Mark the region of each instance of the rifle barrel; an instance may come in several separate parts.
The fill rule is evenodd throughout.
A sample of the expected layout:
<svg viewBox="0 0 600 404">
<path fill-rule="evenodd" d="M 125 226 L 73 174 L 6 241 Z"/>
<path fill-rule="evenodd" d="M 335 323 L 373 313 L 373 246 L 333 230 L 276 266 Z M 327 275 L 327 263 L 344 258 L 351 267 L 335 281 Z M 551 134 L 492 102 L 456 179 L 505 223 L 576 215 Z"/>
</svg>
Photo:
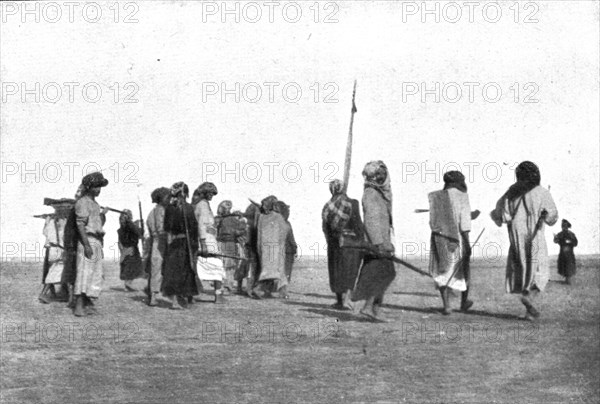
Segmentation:
<svg viewBox="0 0 600 404">
<path fill-rule="evenodd" d="M 103 207 L 103 209 L 107 209 L 106 210 L 121 214 L 125 213 L 124 212 L 113 208 L 107 207 Z"/>
<path fill-rule="evenodd" d="M 39 215 L 33 215 L 34 218 L 38 218 L 45 219 L 48 217 L 53 217 L 56 215 L 52 214 L 41 214 Z"/>
</svg>

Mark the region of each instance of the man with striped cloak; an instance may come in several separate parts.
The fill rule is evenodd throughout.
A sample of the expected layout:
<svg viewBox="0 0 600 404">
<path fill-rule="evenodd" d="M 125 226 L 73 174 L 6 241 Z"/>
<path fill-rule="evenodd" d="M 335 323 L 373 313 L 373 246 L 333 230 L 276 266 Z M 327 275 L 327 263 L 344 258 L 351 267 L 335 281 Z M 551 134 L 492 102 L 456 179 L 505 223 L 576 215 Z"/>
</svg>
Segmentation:
<svg viewBox="0 0 600 404">
<path fill-rule="evenodd" d="M 343 182 L 336 179 L 329 184 L 329 189 L 332 195 L 331 199 L 325 204 L 322 210 L 322 229 L 324 233 L 327 245 L 327 254 L 330 290 L 336 295 L 336 302 L 332 307 L 339 310 L 352 310 L 351 296 L 362 260 L 362 252 L 357 249 L 340 249 L 340 236 L 349 237 L 359 240 L 364 240 L 364 229 L 360 214 L 359 200 L 351 199 L 343 192 L 344 186 Z"/>
</svg>

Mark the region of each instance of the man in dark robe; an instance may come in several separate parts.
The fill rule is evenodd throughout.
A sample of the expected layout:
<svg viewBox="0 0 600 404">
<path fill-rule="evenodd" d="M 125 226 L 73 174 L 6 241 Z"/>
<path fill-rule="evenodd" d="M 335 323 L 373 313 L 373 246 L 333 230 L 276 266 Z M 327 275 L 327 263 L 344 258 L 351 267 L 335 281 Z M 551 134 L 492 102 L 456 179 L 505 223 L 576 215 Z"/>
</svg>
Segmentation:
<svg viewBox="0 0 600 404">
<path fill-rule="evenodd" d="M 260 213 L 260 208 L 256 203 L 251 203 L 247 208 L 244 214 L 246 221 L 245 256 L 247 260 L 243 262 L 243 268 L 241 272 L 247 279 L 246 294 L 253 299 L 260 299 L 261 297 L 257 292 L 259 286 L 258 281 L 260 273 L 260 262 L 258 258 L 257 231 L 258 220 Z"/>
<path fill-rule="evenodd" d="M 569 230 L 571 227 L 571 223 L 564 218 L 561 223 L 562 231 L 554 236 L 554 243 L 558 244 L 560 248 L 558 259 L 558 273 L 565 278 L 565 283 L 569 285 L 571 284 L 571 279 L 576 273 L 576 261 L 573 249 L 578 245 L 578 241 L 574 233 Z"/>
<path fill-rule="evenodd" d="M 135 291 L 132 284 L 133 280 L 140 278 L 146 278 L 146 274 L 143 268 L 142 261 L 138 245 L 142 231 L 139 223 L 134 223 L 133 219 L 133 215 L 131 211 L 127 209 L 119 216 L 120 227 L 117 231 L 118 235 L 118 242 L 120 253 L 120 279 L 124 281 L 125 291 Z"/>
<path fill-rule="evenodd" d="M 352 306 L 350 302 L 352 289 L 354 288 L 359 269 L 362 261 L 362 253 L 358 249 L 340 249 L 340 239 L 342 235 L 358 240 L 364 240 L 364 229 L 360 214 L 359 201 L 348 198 L 343 191 L 343 181 L 335 180 L 328 185 L 332 195 L 331 199 L 326 203 L 322 211 L 322 226 L 327 245 L 327 254 L 330 289 L 336 296 L 336 303 L 331 307 L 341 310 L 351 310 Z"/>
<path fill-rule="evenodd" d="M 75 207 L 73 205 L 68 214 L 64 232 L 64 245 L 65 249 L 64 262 L 64 267 L 62 277 L 62 283 L 67 286 L 69 297 L 67 307 L 73 309 L 75 305 L 74 286 L 77 273 L 77 251 L 79 239 L 78 238 L 78 231 L 76 221 Z M 80 184 L 75 195 L 75 201 L 82 197 L 84 188 Z"/>
<path fill-rule="evenodd" d="M 171 188 L 171 202 L 165 210 L 164 229 L 168 234 L 168 242 L 163 269 L 162 294 L 170 299 L 172 303 L 171 310 L 181 310 L 182 308 L 178 301 L 178 297 L 184 298 L 191 304 L 192 297 L 198 294 L 198 289 L 196 281 L 196 274 L 194 268 L 196 256 L 198 249 L 198 225 L 192 205 L 186 202 L 190 190 L 184 182 L 177 182 Z"/>
</svg>

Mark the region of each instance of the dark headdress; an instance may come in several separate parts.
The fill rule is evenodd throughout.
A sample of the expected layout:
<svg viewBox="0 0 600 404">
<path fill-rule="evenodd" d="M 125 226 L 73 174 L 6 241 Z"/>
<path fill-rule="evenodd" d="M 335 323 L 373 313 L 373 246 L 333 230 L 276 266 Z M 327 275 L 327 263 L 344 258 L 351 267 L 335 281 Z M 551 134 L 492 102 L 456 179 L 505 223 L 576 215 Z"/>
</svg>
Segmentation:
<svg viewBox="0 0 600 404">
<path fill-rule="evenodd" d="M 127 220 L 128 222 L 133 220 L 133 214 L 131 210 L 127 209 L 123 209 L 121 215 L 120 213 L 120 218 L 122 217 L 126 218 L 126 222 Z"/>
<path fill-rule="evenodd" d="M 276 196 L 271 195 L 265 198 L 261 201 L 261 209 L 264 214 L 267 214 L 274 210 L 274 206 L 275 204 L 278 200 Z"/>
<path fill-rule="evenodd" d="M 217 195 L 218 193 L 217 187 L 212 183 L 210 182 L 205 182 L 202 184 L 195 190 L 193 200 L 194 198 L 193 203 L 197 203 L 201 200 L 206 199 L 207 194 Z"/>
<path fill-rule="evenodd" d="M 160 204 L 164 198 L 165 196 L 169 195 L 170 191 L 170 189 L 165 187 L 162 187 L 155 189 L 151 194 L 152 203 L 156 203 Z"/>
<path fill-rule="evenodd" d="M 344 184 L 341 180 L 337 179 L 335 179 L 329 183 L 329 189 L 332 195 L 336 195 L 341 194 L 343 190 Z"/>
<path fill-rule="evenodd" d="M 223 216 L 230 215 L 231 213 L 232 205 L 233 207 L 232 202 L 228 200 L 223 200 L 218 206 L 217 211 L 217 215 L 219 216 Z"/>
<path fill-rule="evenodd" d="M 277 201 L 274 205 L 274 210 L 282 215 L 286 221 L 289 219 L 290 211 L 290 206 L 285 203 L 286 202 L 281 201 Z"/>
<path fill-rule="evenodd" d="M 505 194 L 506 198 L 510 201 L 514 200 L 526 194 L 536 187 L 540 185 L 541 179 L 539 168 L 533 162 L 525 161 L 518 165 L 515 172 L 517 180 L 517 182 L 511 186 Z"/>
<path fill-rule="evenodd" d="M 189 194 L 189 187 L 183 182 L 178 182 L 174 184 L 173 184 L 170 190 L 171 196 L 176 198 L 182 196 L 180 197 L 186 198 Z"/>
<path fill-rule="evenodd" d="M 83 177 L 82 182 L 83 187 L 87 190 L 91 188 L 100 187 L 104 187 L 108 185 L 108 180 L 104 178 L 102 172 L 93 172 Z"/>
<path fill-rule="evenodd" d="M 451 188 L 455 188 L 462 192 L 467 193 L 467 186 L 465 182 L 465 178 L 463 174 L 459 171 L 449 171 L 444 174 L 443 180 L 445 184 L 444 187 L 444 191 Z"/>
<path fill-rule="evenodd" d="M 568 220 L 564 219 L 563 219 L 561 223 L 562 226 L 561 227 L 566 225 L 568 229 L 572 227 L 570 222 Z"/>
</svg>

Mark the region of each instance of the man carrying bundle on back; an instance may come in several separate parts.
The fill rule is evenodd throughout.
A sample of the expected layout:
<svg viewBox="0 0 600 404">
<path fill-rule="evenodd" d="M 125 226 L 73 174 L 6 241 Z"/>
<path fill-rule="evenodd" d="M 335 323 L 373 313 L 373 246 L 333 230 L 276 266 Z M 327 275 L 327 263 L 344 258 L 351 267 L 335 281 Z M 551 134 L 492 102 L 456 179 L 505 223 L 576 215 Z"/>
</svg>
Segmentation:
<svg viewBox="0 0 600 404">
<path fill-rule="evenodd" d="M 46 198 L 43 204 L 51 206 L 56 210 L 54 214 L 35 216 L 45 219 L 45 223 L 43 233 L 46 238 L 45 246 L 45 254 L 43 268 L 43 275 L 42 282 L 44 285 L 38 299 L 42 303 L 49 304 L 51 300 L 56 298 L 55 286 L 58 285 L 62 286 L 61 293 L 65 298 L 68 297 L 68 286 L 62 282 L 65 261 L 67 254 L 65 248 L 64 239 L 65 229 L 68 217 L 75 203 L 74 199 L 65 199 L 57 200 Z"/>
</svg>

